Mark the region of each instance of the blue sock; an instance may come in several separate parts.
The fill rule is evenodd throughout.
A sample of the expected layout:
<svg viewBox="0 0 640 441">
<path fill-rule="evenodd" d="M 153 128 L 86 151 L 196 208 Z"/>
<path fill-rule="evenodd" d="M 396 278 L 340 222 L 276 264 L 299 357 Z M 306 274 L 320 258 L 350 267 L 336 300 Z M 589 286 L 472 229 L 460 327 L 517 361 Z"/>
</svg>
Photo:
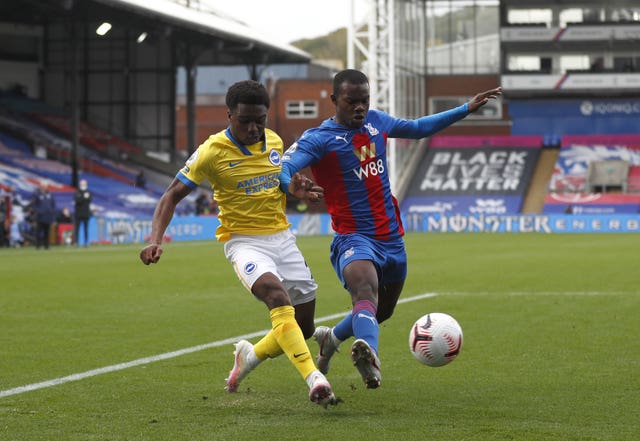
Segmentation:
<svg viewBox="0 0 640 441">
<path fill-rule="evenodd" d="M 353 310 L 352 321 L 353 334 L 356 339 L 362 339 L 367 342 L 376 353 L 378 353 L 379 327 L 376 317 L 375 306 L 369 301 L 364 300 L 356 303 Z"/>
<path fill-rule="evenodd" d="M 354 335 L 352 325 L 352 313 L 348 313 L 337 325 L 334 326 L 333 331 L 334 335 L 341 341 L 343 341 Z"/>
</svg>

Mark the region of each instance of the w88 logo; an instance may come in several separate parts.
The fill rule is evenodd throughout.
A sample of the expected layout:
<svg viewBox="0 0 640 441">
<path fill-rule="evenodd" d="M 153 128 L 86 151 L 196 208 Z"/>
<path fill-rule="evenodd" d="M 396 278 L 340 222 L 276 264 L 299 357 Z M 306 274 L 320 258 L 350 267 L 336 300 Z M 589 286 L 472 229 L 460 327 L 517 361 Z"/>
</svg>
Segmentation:
<svg viewBox="0 0 640 441">
<path fill-rule="evenodd" d="M 383 174 L 385 171 L 384 163 L 382 159 L 377 159 L 376 161 L 372 161 L 363 165 L 359 168 L 353 170 L 360 181 L 367 178 L 370 176 L 377 176 Z"/>
</svg>

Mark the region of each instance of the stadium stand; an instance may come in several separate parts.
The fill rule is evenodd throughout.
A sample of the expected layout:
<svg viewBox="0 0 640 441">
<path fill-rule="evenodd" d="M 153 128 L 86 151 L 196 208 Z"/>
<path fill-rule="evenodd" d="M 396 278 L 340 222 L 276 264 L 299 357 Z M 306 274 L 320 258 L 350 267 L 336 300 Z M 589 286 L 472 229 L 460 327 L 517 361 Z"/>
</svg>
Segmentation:
<svg viewBox="0 0 640 441">
<path fill-rule="evenodd" d="M 402 212 L 415 213 L 468 214 L 515 214 L 521 212 L 526 192 L 530 185 L 542 146 L 542 136 L 454 136 L 438 135 L 430 139 L 429 148 L 411 181 L 407 194 L 402 203 Z"/>
<path fill-rule="evenodd" d="M 574 135 L 563 137 L 561 146 L 549 184 L 549 193 L 546 197 L 543 212 L 548 213 L 638 213 L 640 209 L 640 135 Z"/>
<path fill-rule="evenodd" d="M 36 100 L 4 93 L 0 98 L 0 103 L 4 109 L 0 114 L 0 129 L 13 134 L 17 138 L 22 139 L 33 147 L 34 153 L 69 163 L 71 156 L 71 143 L 69 139 L 71 135 L 70 118 L 60 111 Z M 128 155 L 141 153 L 141 149 L 135 147 L 116 137 L 94 128 L 85 122 L 80 122 L 80 140 L 79 157 L 84 162 L 81 169 L 93 171 L 97 174 L 111 177 L 126 183 L 134 183 L 138 170 L 109 159 L 126 159 Z"/>
<path fill-rule="evenodd" d="M 640 193 L 640 165 L 631 165 L 629 168 L 627 187 L 628 192 L 633 193 Z"/>
<path fill-rule="evenodd" d="M 24 199 L 29 199 L 43 180 L 50 188 L 59 207 L 73 207 L 73 194 L 75 190 L 71 185 L 71 162 L 70 121 L 60 110 L 51 108 L 33 99 L 2 93 L 0 97 L 1 106 L 0 115 L 0 177 L 5 186 L 14 190 Z M 128 155 L 142 155 L 142 150 L 86 123 L 82 123 L 78 159 L 81 172 L 80 177 L 87 180 L 94 194 L 94 210 L 97 215 L 110 218 L 141 218 L 150 217 L 159 197 L 170 180 L 171 176 L 127 164 Z M 179 209 L 179 214 L 193 212 L 194 198 L 189 198 Z M 142 169 L 149 180 L 144 188 L 136 188 L 136 178 Z"/>
<path fill-rule="evenodd" d="M 79 134 L 80 142 L 94 150 L 102 152 L 114 156 L 119 155 L 125 157 L 132 153 L 143 153 L 142 149 L 131 144 L 115 136 L 98 129 L 85 122 L 81 122 L 79 126 Z M 32 117 L 45 125 L 58 132 L 66 137 L 70 137 L 72 132 L 70 118 L 61 115 L 57 115 L 38 113 L 31 113 Z"/>
<path fill-rule="evenodd" d="M 5 134 L 0 134 L 0 175 L 3 183 L 14 190 L 24 199 L 28 200 L 42 182 L 49 187 L 58 207 L 73 207 L 73 196 L 76 189 L 67 184 L 70 180 L 71 170 L 69 166 L 58 161 L 40 158 L 34 155 L 11 147 L 23 144 Z M 81 172 L 81 178 L 87 180 L 94 194 L 94 201 L 93 208 L 97 215 L 108 217 L 147 217 L 151 215 L 158 199 L 158 195 L 141 190 L 110 177 L 105 177 L 89 172 Z"/>
</svg>

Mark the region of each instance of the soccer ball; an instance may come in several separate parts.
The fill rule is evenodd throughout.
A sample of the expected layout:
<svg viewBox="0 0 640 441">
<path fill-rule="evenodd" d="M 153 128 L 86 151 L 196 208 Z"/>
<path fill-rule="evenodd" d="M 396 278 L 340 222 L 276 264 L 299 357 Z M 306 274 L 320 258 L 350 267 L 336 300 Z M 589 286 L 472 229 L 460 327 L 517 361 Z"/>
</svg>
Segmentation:
<svg viewBox="0 0 640 441">
<path fill-rule="evenodd" d="M 463 342 L 463 335 L 461 327 L 455 319 L 449 315 L 442 313 L 429 313 L 419 318 L 412 327 L 409 334 L 409 343 L 410 351 L 418 361 L 432 367 L 437 367 L 445 365 L 449 363 L 455 359 L 459 353 Z"/>
</svg>

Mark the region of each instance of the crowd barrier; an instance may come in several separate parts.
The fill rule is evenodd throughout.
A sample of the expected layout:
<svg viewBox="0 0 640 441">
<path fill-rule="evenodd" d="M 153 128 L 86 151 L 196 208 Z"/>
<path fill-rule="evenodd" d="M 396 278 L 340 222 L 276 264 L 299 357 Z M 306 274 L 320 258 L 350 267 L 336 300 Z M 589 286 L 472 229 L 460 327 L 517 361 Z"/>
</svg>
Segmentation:
<svg viewBox="0 0 640 441">
<path fill-rule="evenodd" d="M 640 215 L 636 214 L 586 215 L 560 214 L 524 215 L 516 214 L 512 215 L 458 214 L 449 215 L 433 214 L 424 215 L 420 214 L 411 214 L 404 217 L 405 230 L 430 233 L 635 233 L 640 232 Z"/>
<path fill-rule="evenodd" d="M 409 213 L 402 216 L 406 232 L 439 233 L 539 233 L 543 234 L 562 233 L 640 233 L 640 214 L 584 215 L 577 214 L 518 215 L 454 214 L 450 215 L 442 214 Z M 149 241 L 152 219 L 112 219 L 96 217 L 90 220 L 89 229 L 89 239 L 91 244 L 109 244 L 142 243 Z M 166 232 L 164 241 L 215 240 L 215 231 L 219 224 L 217 216 L 179 216 L 173 218 Z M 329 214 L 293 214 L 289 216 L 292 231 L 297 235 L 333 235 Z"/>
</svg>

